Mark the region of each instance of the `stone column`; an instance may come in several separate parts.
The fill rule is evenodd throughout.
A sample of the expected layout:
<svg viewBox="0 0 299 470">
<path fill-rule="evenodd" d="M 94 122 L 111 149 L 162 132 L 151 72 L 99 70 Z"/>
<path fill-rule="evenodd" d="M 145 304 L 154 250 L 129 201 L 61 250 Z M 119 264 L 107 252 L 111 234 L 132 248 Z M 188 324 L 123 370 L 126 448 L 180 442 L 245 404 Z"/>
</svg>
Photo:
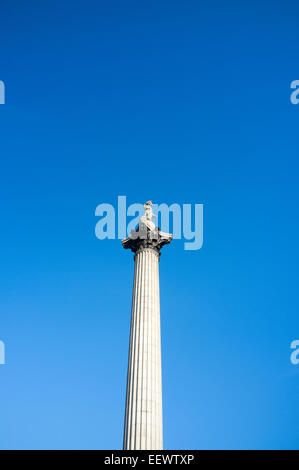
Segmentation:
<svg viewBox="0 0 299 470">
<path fill-rule="evenodd" d="M 162 392 L 161 359 L 160 305 L 159 284 L 159 264 L 160 250 L 163 245 L 171 241 L 172 235 L 160 232 L 156 227 L 153 231 L 144 225 L 144 238 L 136 237 L 138 230 L 130 237 L 122 241 L 124 248 L 130 248 L 135 254 L 135 266 L 133 292 L 130 335 L 125 418 L 124 433 L 124 442 L 123 446 L 125 450 L 158 450 L 163 449 L 162 416 Z M 142 226 L 142 219 L 139 228 Z"/>
</svg>

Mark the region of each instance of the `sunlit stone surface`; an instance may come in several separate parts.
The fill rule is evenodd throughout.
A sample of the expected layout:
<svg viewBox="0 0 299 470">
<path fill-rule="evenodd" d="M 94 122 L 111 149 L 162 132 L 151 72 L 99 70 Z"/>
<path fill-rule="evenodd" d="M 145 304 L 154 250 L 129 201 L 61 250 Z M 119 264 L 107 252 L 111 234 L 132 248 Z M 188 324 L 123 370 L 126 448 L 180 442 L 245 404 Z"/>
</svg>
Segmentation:
<svg viewBox="0 0 299 470">
<path fill-rule="evenodd" d="M 136 232 L 132 232 L 131 236 L 121 241 L 124 248 L 132 250 L 135 254 L 135 266 L 132 305 L 129 354 L 127 384 L 124 437 L 124 450 L 158 450 L 163 449 L 162 406 L 161 352 L 160 311 L 159 282 L 159 263 L 160 251 L 163 245 L 171 243 L 172 235 L 161 232 L 152 221 L 151 201 L 145 204 L 145 216 L 141 217 L 139 226 Z"/>
</svg>

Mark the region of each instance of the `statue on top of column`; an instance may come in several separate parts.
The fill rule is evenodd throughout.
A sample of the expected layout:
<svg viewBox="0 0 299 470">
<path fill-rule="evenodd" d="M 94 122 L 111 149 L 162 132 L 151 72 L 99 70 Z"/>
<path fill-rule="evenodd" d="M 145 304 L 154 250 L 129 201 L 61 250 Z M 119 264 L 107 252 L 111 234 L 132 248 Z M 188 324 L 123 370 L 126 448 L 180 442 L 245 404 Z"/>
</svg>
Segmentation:
<svg viewBox="0 0 299 470">
<path fill-rule="evenodd" d="M 152 208 L 152 201 L 148 201 L 144 204 L 145 214 L 140 219 L 140 223 L 144 224 L 149 230 L 154 231 L 156 227 L 154 222 L 152 220 L 153 217 L 157 218 L 156 217 L 153 213 Z"/>
<path fill-rule="evenodd" d="M 131 249 L 135 253 L 141 249 L 150 248 L 154 250 L 158 253 L 160 253 L 161 248 L 166 244 L 170 243 L 172 239 L 172 234 L 166 233 L 161 231 L 155 224 L 152 220 L 153 217 L 157 217 L 153 214 L 152 207 L 152 201 L 147 201 L 144 205 L 145 213 L 140 219 L 139 224 L 136 230 L 132 230 L 130 236 L 122 240 L 122 244 L 125 249 Z"/>
</svg>

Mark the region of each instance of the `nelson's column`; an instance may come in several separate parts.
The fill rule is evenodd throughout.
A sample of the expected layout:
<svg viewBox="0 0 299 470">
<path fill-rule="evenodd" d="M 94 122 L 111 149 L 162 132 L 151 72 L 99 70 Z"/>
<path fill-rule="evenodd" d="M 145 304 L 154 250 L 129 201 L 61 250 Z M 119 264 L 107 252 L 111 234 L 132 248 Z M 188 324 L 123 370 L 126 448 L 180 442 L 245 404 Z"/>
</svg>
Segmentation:
<svg viewBox="0 0 299 470">
<path fill-rule="evenodd" d="M 134 253 L 135 264 L 131 320 L 128 368 L 123 449 L 128 450 L 158 450 L 163 449 L 162 410 L 161 345 L 160 320 L 159 275 L 159 269 L 158 265 L 161 248 L 172 241 L 172 235 L 161 231 L 152 220 L 152 201 L 144 203 L 145 215 L 141 217 L 138 228 L 127 238 L 121 241 L 124 249 L 131 249 Z"/>
</svg>

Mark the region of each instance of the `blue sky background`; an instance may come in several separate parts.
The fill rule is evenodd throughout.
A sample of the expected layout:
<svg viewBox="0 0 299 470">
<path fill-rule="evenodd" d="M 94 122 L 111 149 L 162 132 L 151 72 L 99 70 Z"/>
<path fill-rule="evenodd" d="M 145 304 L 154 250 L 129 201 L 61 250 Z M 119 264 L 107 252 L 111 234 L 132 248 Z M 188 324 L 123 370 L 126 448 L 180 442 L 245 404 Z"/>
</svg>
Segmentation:
<svg viewBox="0 0 299 470">
<path fill-rule="evenodd" d="M 290 342 L 299 338 L 298 295 L 298 141 L 299 107 L 290 103 L 290 82 L 299 78 L 298 55 L 298 4 L 294 1 L 209 2 L 183 1 L 22 1 L 2 0 L 0 6 L 0 79 L 6 83 L 6 104 L 0 107 L 1 203 L 1 301 L 0 338 L 6 345 L 6 365 L 0 365 L 1 449 L 118 449 L 122 443 L 133 265 L 133 255 L 123 250 L 119 240 L 99 241 L 94 234 L 96 206 L 103 202 L 116 204 L 118 195 L 126 195 L 128 204 L 152 199 L 155 203 L 204 203 L 204 245 L 200 251 L 184 251 L 181 240 L 162 250 L 160 269 L 164 413 L 164 447 L 170 449 L 276 449 L 299 448 L 299 366 L 290 364 Z"/>
</svg>

